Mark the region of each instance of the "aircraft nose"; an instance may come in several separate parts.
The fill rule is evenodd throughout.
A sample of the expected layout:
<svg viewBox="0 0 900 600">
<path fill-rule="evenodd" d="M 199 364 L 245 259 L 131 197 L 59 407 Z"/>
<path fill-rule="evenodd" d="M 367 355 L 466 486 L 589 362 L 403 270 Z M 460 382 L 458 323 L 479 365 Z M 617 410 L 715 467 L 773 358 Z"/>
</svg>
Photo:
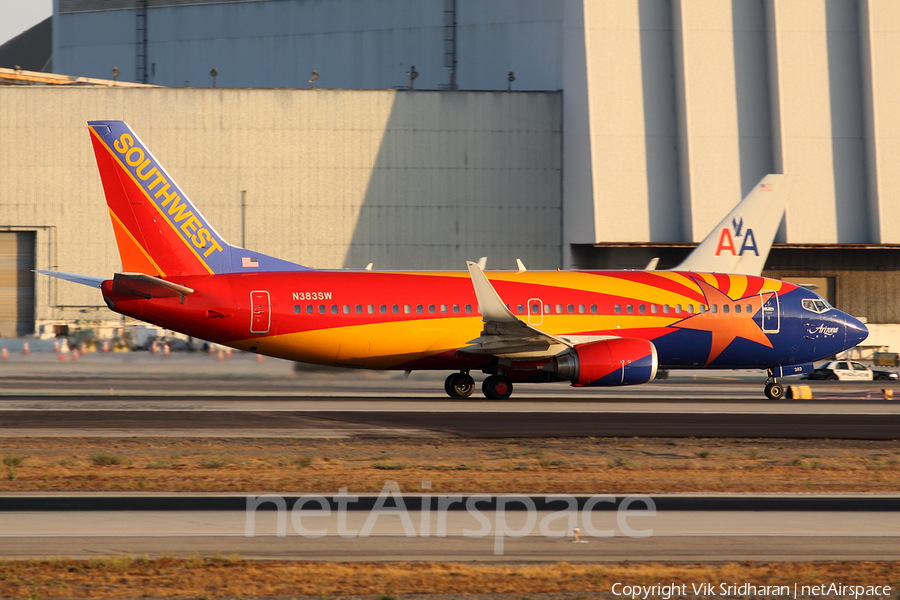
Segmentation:
<svg viewBox="0 0 900 600">
<path fill-rule="evenodd" d="M 869 332 L 865 324 L 853 317 L 844 313 L 841 319 L 844 325 L 845 335 L 845 341 L 844 348 L 849 349 L 863 342 L 868 336 Z"/>
</svg>

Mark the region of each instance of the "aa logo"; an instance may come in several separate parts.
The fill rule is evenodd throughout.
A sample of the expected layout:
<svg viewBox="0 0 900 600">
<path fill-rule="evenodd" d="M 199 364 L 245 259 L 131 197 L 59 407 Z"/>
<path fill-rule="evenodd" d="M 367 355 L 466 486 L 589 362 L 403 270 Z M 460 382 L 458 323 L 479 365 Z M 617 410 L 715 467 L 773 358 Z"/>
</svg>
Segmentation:
<svg viewBox="0 0 900 600">
<path fill-rule="evenodd" d="M 724 253 L 729 253 L 733 256 L 743 256 L 745 252 L 752 252 L 755 256 L 759 256 L 759 254 L 753 230 L 749 227 L 743 232 L 743 219 L 742 216 L 738 222 L 732 217 L 732 228 L 724 227 L 721 232 L 715 254 L 717 257 Z M 736 242 L 741 242 L 739 251 Z"/>
</svg>

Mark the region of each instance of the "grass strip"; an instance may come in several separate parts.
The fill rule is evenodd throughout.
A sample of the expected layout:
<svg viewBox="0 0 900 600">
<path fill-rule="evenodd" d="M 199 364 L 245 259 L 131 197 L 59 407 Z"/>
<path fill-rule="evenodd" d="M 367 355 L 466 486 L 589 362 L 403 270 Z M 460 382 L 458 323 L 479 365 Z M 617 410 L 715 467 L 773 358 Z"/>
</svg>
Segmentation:
<svg viewBox="0 0 900 600">
<path fill-rule="evenodd" d="M 357 563 L 246 561 L 235 555 L 228 557 L 149 558 L 122 555 L 81 560 L 66 559 L 15 561 L 0 561 L 0 597 L 122 598 L 127 597 L 237 597 L 310 596 L 322 598 L 350 595 L 369 595 L 383 599 L 412 594 L 493 594 L 528 594 L 570 592 L 610 595 L 612 585 L 617 582 L 630 585 L 687 584 L 690 598 L 691 583 L 708 582 L 717 588 L 720 583 L 766 585 L 819 585 L 834 581 L 849 585 L 891 585 L 895 599 L 900 588 L 900 562 L 737 563 L 703 564 L 611 564 L 559 563 L 543 565 L 529 564 L 472 564 L 433 562 Z"/>
</svg>

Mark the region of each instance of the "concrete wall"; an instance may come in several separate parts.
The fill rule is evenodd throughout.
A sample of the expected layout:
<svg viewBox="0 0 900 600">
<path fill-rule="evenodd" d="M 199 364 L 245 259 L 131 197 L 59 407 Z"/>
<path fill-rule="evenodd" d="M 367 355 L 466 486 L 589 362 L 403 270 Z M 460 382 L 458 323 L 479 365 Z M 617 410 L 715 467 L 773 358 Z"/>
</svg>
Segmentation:
<svg viewBox="0 0 900 600">
<path fill-rule="evenodd" d="M 488 255 L 490 268 L 513 268 L 518 257 L 530 268 L 556 269 L 561 263 L 561 96 L 557 93 L 461 93 L 376 91 L 155 89 L 0 87 L 0 227 L 37 231 L 37 267 L 106 277 L 121 269 L 86 125 L 90 119 L 122 119 L 128 122 L 213 225 L 231 243 L 241 245 L 242 235 L 251 249 L 317 268 L 361 268 L 373 261 L 376 269 L 462 269 L 465 261 Z M 89 288 L 37 277 L 37 319 L 90 319 L 107 312 L 97 292 Z M 241 223 L 241 191 L 247 206 L 246 223 Z"/>
<path fill-rule="evenodd" d="M 515 71 L 514 90 L 564 90 L 563 140 L 564 264 L 570 266 L 572 244 L 698 242 L 766 172 L 795 174 L 798 184 L 776 241 L 801 244 L 900 243 L 900 77 L 900 2 L 885 0 L 457 0 L 457 81 L 463 89 L 505 89 L 507 71 Z M 149 62 L 158 64 L 154 84 L 211 86 L 210 67 L 219 68 L 219 86 L 305 87 L 312 68 L 320 70 L 319 87 L 386 88 L 405 85 L 410 64 L 420 73 L 416 88 L 436 88 L 449 82 L 444 62 L 444 0 L 264 0 L 252 2 L 217 2 L 213 0 L 152 0 L 148 18 Z M 54 65 L 62 72 L 108 78 L 114 59 L 127 79 L 134 71 L 135 0 L 121 0 L 121 10 L 103 10 L 104 0 L 58 0 L 54 20 Z"/>
</svg>

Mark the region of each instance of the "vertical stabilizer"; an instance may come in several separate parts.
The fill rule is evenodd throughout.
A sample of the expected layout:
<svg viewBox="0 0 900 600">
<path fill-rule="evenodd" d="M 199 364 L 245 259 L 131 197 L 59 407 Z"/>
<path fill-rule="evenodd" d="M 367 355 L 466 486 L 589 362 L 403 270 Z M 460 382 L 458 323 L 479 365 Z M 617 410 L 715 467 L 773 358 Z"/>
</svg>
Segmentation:
<svg viewBox="0 0 900 600">
<path fill-rule="evenodd" d="M 753 189 L 712 231 L 691 253 L 682 263 L 671 270 L 676 271 L 714 272 L 760 276 L 784 213 L 790 192 L 791 176 L 769 173 Z"/>
<path fill-rule="evenodd" d="M 129 126 L 121 121 L 90 121 L 89 128 L 94 150 L 124 271 L 161 277 L 258 271 L 299 270 L 306 267 L 229 245 L 202 215 Z"/>
</svg>

